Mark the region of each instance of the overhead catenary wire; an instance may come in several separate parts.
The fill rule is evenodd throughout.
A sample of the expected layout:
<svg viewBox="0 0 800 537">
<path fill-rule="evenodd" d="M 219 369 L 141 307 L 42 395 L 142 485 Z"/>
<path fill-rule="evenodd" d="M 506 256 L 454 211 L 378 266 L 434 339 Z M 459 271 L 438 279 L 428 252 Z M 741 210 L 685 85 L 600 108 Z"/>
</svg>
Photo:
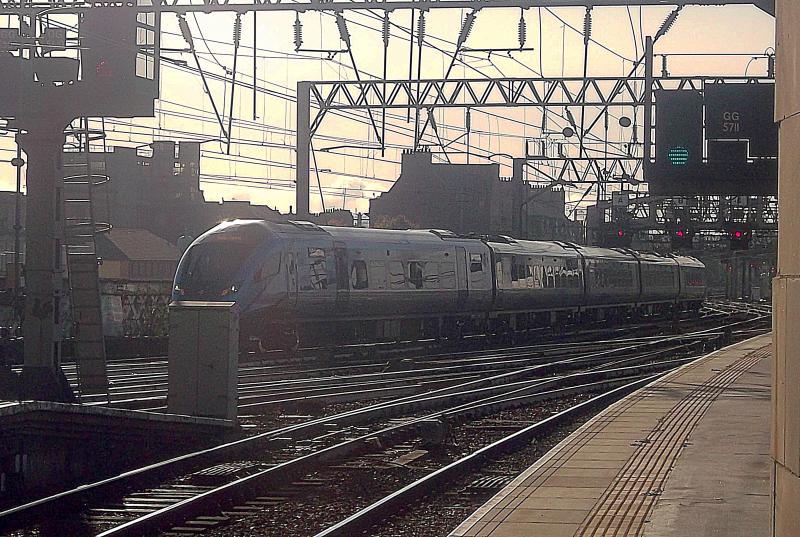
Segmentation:
<svg viewBox="0 0 800 537">
<path fill-rule="evenodd" d="M 220 66 L 226 73 L 232 72 L 226 68 L 217 58 L 217 57 L 206 44 L 206 46 L 208 49 L 208 53 L 216 64 Z M 494 114 L 481 110 L 480 112 L 485 114 L 490 117 L 499 118 L 505 121 L 515 121 L 514 119 L 502 115 Z M 281 98 L 285 98 L 286 93 L 282 96 L 279 96 L 277 93 L 273 92 L 273 96 Z M 233 114 L 231 113 L 228 118 L 232 125 L 233 120 L 232 118 Z M 254 54 L 258 49 L 257 47 L 253 47 Z M 253 77 L 254 86 L 256 81 L 257 77 Z M 236 140 L 236 137 L 229 136 L 231 139 Z M 229 77 L 222 77 L 223 81 Z M 419 36 L 418 39 L 420 39 L 424 36 Z M 438 132 L 434 134 L 436 134 L 438 138 Z"/>
</svg>

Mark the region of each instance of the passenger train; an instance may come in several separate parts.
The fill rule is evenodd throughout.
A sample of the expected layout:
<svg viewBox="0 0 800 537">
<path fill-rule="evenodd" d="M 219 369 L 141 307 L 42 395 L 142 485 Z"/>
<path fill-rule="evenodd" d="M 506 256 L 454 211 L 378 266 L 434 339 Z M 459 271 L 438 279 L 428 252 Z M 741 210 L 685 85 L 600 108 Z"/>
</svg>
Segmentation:
<svg viewBox="0 0 800 537">
<path fill-rule="evenodd" d="M 307 344 L 409 340 L 428 338 L 458 338 L 466 334 L 504 335 L 531 328 L 602 319 L 614 319 L 700 309 L 706 293 L 705 266 L 696 258 L 581 246 L 572 243 L 516 240 L 505 236 L 466 237 L 439 230 L 383 230 L 320 226 L 307 222 L 271 222 L 256 220 L 236 220 L 220 224 L 195 240 L 180 259 L 174 283 L 172 300 L 227 301 L 238 303 L 242 341 L 257 343 L 262 348 L 289 350 Z"/>
</svg>

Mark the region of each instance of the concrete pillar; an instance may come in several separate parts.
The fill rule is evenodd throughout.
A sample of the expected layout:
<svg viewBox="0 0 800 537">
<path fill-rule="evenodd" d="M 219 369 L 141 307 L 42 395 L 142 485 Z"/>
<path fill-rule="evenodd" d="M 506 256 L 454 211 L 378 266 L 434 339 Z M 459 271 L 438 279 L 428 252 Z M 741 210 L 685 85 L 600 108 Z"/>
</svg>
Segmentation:
<svg viewBox="0 0 800 537">
<path fill-rule="evenodd" d="M 61 284 L 64 272 L 61 256 L 61 247 L 63 240 L 63 210 L 61 168 L 60 164 L 63 145 L 65 141 L 64 126 L 55 121 L 41 118 L 27 122 L 26 131 L 18 136 L 18 140 L 27 157 L 28 163 L 26 181 L 27 198 L 26 213 L 25 313 L 23 326 L 24 344 L 24 364 L 22 376 L 22 397 L 31 399 L 68 400 L 73 396 L 60 367 L 61 312 L 63 305 L 61 298 Z"/>
<path fill-rule="evenodd" d="M 800 3 L 795 0 L 777 0 L 777 55 L 776 118 L 780 125 L 779 202 L 779 230 L 778 275 L 773 284 L 773 322 L 774 354 L 773 383 L 773 429 L 772 448 L 774 464 L 773 536 L 778 537 L 794 537 L 800 534 L 800 328 L 800 232 L 800 105 Z"/>
</svg>

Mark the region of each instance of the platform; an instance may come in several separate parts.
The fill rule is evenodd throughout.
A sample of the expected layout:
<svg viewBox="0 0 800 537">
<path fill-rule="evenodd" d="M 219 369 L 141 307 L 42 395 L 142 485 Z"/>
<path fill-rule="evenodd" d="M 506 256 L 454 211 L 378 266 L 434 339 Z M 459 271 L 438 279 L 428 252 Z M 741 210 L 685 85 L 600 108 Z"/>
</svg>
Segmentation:
<svg viewBox="0 0 800 537">
<path fill-rule="evenodd" d="M 758 537 L 770 535 L 771 493 L 770 425 L 771 421 L 770 378 L 771 335 L 762 336 L 723 349 L 689 364 L 616 403 L 582 426 L 473 514 L 452 533 L 450 537 L 680 537 L 691 536 Z"/>
<path fill-rule="evenodd" d="M 236 426 L 230 421 L 91 406 L 37 401 L 9 402 L 0 400 L 0 485 L 0 508 L 17 503 L 20 498 L 46 494 L 113 475 L 138 463 L 154 462 L 231 437 L 236 433 Z"/>
</svg>

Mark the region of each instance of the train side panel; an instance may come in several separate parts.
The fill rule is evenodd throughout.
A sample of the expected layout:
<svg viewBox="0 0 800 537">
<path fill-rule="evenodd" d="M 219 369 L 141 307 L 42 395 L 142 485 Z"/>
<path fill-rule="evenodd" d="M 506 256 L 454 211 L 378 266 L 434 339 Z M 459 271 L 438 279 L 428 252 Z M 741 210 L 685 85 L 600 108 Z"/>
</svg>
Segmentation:
<svg viewBox="0 0 800 537">
<path fill-rule="evenodd" d="M 580 256 L 575 249 L 565 248 L 554 243 L 549 243 L 530 241 L 515 241 L 507 243 L 489 243 L 494 253 L 496 286 L 495 312 L 561 310 L 577 308 L 584 302 L 584 287 Z"/>
<path fill-rule="evenodd" d="M 640 263 L 641 293 L 640 304 L 648 304 L 668 302 L 673 303 L 678 300 L 680 287 L 680 266 L 674 258 L 651 253 L 635 253 Z"/>
<path fill-rule="evenodd" d="M 641 293 L 639 262 L 633 253 L 618 250 L 584 247 L 580 250 L 584 257 L 584 275 L 586 282 L 586 307 L 631 305 L 639 301 Z"/>
<path fill-rule="evenodd" d="M 699 305 L 706 298 L 707 286 L 705 265 L 695 258 L 686 256 L 676 256 L 676 261 L 680 267 L 680 285 L 679 300 L 683 302 L 690 302 Z"/>
<path fill-rule="evenodd" d="M 351 318 L 444 315 L 487 311 L 491 304 L 492 291 L 489 250 L 482 242 L 475 240 L 445 240 L 429 232 L 379 232 L 341 228 L 329 228 L 340 255 L 336 260 L 338 277 L 336 283 L 337 292 L 347 297 L 336 304 L 334 317 Z"/>
</svg>

